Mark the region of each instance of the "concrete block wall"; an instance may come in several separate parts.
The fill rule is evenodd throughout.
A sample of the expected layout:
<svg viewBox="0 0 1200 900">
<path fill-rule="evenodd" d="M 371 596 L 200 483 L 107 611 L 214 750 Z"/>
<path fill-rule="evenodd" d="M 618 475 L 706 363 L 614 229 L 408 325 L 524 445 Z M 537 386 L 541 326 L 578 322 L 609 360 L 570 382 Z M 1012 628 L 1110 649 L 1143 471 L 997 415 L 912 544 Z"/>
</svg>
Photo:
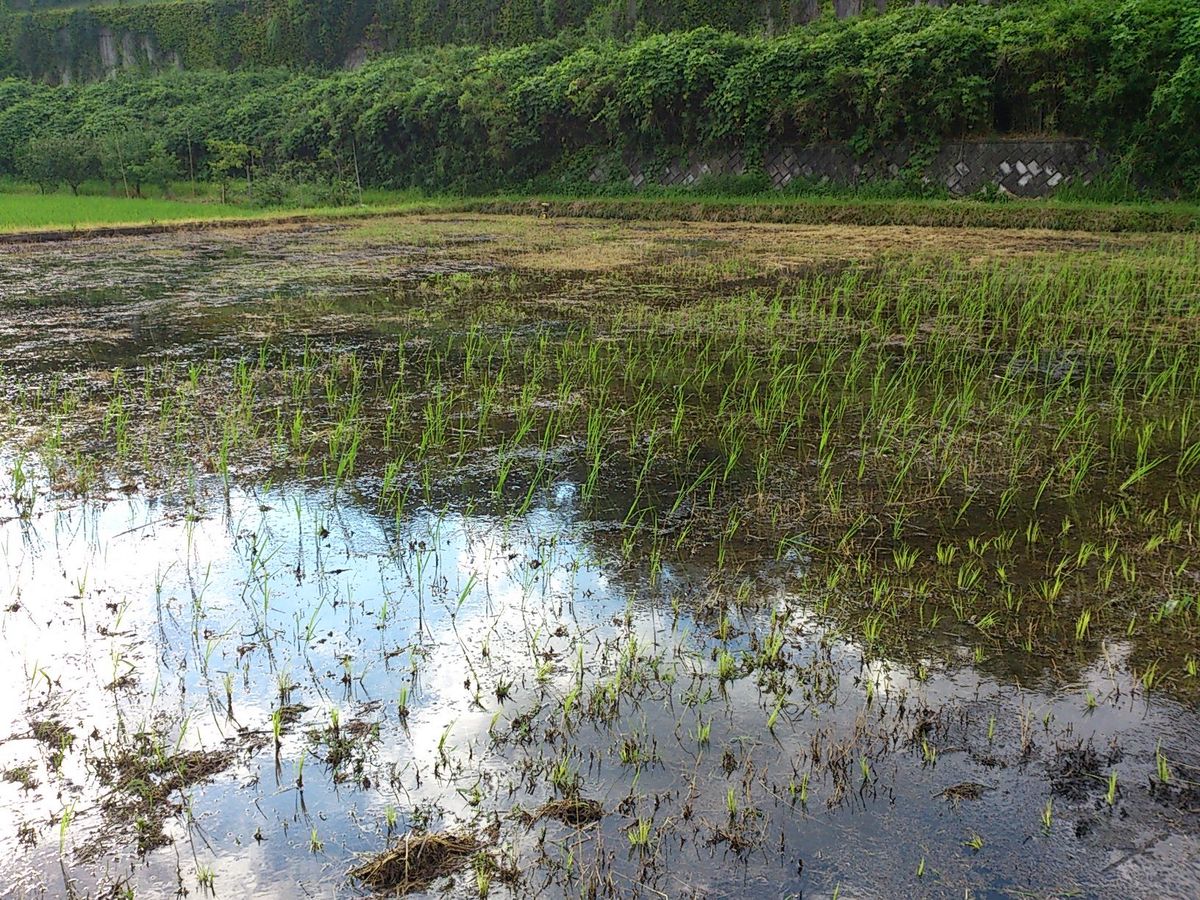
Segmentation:
<svg viewBox="0 0 1200 900">
<path fill-rule="evenodd" d="M 641 160 L 602 161 L 591 174 L 595 182 L 625 176 L 635 188 L 655 185 L 688 188 L 714 176 L 742 175 L 761 168 L 775 188 L 782 189 L 798 179 L 817 184 L 853 185 L 897 178 L 913 163 L 913 148 L 900 145 L 876 151 L 864 157 L 856 155 L 846 144 L 827 143 L 804 147 L 781 147 L 768 152 L 760 162 L 741 153 L 693 155 L 658 165 Z M 1046 197 L 1067 183 L 1089 183 L 1104 173 L 1107 162 L 1105 154 L 1082 140 L 1046 139 L 993 139 L 989 140 L 946 142 L 919 174 L 925 181 L 942 185 L 953 196 L 970 196 L 989 186 L 1017 197 Z"/>
</svg>

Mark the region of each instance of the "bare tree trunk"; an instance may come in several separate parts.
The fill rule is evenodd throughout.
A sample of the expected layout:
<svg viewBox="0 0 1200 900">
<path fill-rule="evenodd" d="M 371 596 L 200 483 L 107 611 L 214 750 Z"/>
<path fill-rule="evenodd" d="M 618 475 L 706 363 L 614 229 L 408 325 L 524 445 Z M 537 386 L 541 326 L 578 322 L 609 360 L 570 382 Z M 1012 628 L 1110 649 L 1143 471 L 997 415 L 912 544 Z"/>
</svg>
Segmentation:
<svg viewBox="0 0 1200 900">
<path fill-rule="evenodd" d="M 116 143 L 118 162 L 121 173 L 126 199 L 130 199 L 129 185 L 124 161 L 121 141 L 118 139 Z"/>
<path fill-rule="evenodd" d="M 191 186 L 191 193 L 192 197 L 196 197 L 196 190 L 192 142 L 190 136 L 190 121 L 186 127 L 186 137 L 188 148 L 189 178 Z"/>
<path fill-rule="evenodd" d="M 360 206 L 363 204 L 363 196 L 362 185 L 357 157 L 356 138 L 352 136 L 352 148 L 354 167 L 358 196 L 358 202 Z"/>
</svg>

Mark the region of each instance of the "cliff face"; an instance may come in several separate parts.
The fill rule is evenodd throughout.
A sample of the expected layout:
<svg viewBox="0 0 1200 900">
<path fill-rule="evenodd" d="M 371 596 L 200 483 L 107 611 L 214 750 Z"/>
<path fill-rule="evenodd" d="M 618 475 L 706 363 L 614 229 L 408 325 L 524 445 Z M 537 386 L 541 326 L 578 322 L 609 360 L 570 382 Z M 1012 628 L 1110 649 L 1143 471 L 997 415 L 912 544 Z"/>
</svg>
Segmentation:
<svg viewBox="0 0 1200 900">
<path fill-rule="evenodd" d="M 182 62 L 178 51 L 160 49 L 155 33 L 118 30 L 102 25 L 94 30 L 94 39 L 80 41 L 79 36 L 66 29 L 58 29 L 53 36 L 52 48 L 48 57 L 34 56 L 26 49 L 18 48 L 22 55 L 30 60 L 30 66 L 20 73 L 55 83 L 66 84 L 103 78 L 122 70 L 159 71 L 167 67 L 182 68 Z"/>
<path fill-rule="evenodd" d="M 127 5 L 80 6 L 69 0 L 0 0 L 0 73 L 54 83 L 94 80 L 124 69 L 153 70 L 172 67 L 232 69 L 247 65 L 315 66 L 328 69 L 357 67 L 374 52 L 432 45 L 457 44 L 513 45 L 555 35 L 568 29 L 618 36 L 644 27 L 653 30 L 689 29 L 705 25 L 745 32 L 775 32 L 829 15 L 845 18 L 898 5 L 911 5 L 913 0 L 559 0 L 305 0 L 173 0 Z M 940 7 L 956 0 L 918 0 Z"/>
</svg>

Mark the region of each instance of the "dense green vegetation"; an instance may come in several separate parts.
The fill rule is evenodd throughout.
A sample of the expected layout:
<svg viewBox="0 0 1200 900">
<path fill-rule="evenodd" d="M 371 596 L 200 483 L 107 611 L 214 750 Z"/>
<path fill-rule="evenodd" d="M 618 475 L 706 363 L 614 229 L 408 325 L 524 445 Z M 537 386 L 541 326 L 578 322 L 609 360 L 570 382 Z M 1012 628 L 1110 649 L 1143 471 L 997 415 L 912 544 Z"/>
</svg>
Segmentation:
<svg viewBox="0 0 1200 900">
<path fill-rule="evenodd" d="M 284 182 L 321 183 L 333 194 L 350 194 L 361 185 L 486 189 L 509 186 L 580 186 L 605 153 L 662 159 L 685 150 L 741 148 L 752 158 L 771 144 L 845 141 L 861 151 L 901 141 L 928 148 L 947 138 L 1002 133 L 1071 134 L 1116 151 L 1124 167 L 1160 190 L 1194 192 L 1200 183 L 1200 0 L 1060 0 L 1000 6 L 917 7 L 844 21 L 827 20 L 774 37 L 741 35 L 705 28 L 622 41 L 564 35 L 505 49 L 433 48 L 380 58 L 353 72 L 325 73 L 278 68 L 170 73 L 55 88 L 18 79 L 0 82 L 0 173 L 21 172 L 23 146 L 42 135 L 80 134 L 93 141 L 97 166 L 117 189 L 174 176 L 255 179 L 268 197 Z"/>
<path fill-rule="evenodd" d="M 146 2 L 83 3 L 78 0 L 4 0 L 15 13 L 0 30 L 0 56 L 13 72 L 41 78 L 69 69 L 77 79 L 94 76 L 105 69 L 100 50 L 100 30 L 147 37 L 158 55 L 176 54 L 186 67 L 233 67 L 243 65 L 315 65 L 337 68 L 359 48 L 380 51 L 448 44 L 519 44 L 571 30 L 597 37 L 621 37 L 640 30 L 686 30 L 706 25 L 729 30 L 776 32 L 808 17 L 819 7 L 832 12 L 833 0 L 685 0 L 415 0 L 165 0 Z M 130 48 L 140 63 L 152 62 L 145 46 L 136 40 Z"/>
</svg>

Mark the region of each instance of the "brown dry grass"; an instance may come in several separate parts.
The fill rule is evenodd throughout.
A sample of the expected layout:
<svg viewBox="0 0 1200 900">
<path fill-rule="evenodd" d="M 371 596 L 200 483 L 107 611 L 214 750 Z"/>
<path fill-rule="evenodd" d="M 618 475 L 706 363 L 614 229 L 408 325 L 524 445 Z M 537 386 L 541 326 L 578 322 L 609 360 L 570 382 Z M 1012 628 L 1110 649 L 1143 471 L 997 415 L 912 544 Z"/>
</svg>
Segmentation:
<svg viewBox="0 0 1200 900">
<path fill-rule="evenodd" d="M 600 820 L 604 814 L 603 806 L 597 801 L 576 797 L 552 800 L 540 806 L 532 818 L 533 822 L 549 818 L 577 828 L 592 824 Z"/>
<path fill-rule="evenodd" d="M 472 835 L 447 833 L 417 833 L 405 836 L 399 843 L 350 871 L 350 876 L 375 890 L 404 894 L 426 889 L 436 880 L 452 874 L 463 866 L 471 856 L 480 850 L 482 845 Z"/>
<path fill-rule="evenodd" d="M 806 225 L 693 222 L 629 222 L 586 219 L 554 219 L 476 214 L 461 214 L 373 220 L 353 226 L 344 239 L 355 242 L 393 242 L 436 248 L 449 257 L 485 258 L 496 264 L 528 271 L 555 272 L 604 272 L 650 265 L 721 265 L 734 258 L 763 273 L 833 263 L 870 261 L 889 255 L 956 255 L 976 260 L 1146 246 L 1156 236 L 1033 229 L 972 229 L 900 226 Z"/>
</svg>

